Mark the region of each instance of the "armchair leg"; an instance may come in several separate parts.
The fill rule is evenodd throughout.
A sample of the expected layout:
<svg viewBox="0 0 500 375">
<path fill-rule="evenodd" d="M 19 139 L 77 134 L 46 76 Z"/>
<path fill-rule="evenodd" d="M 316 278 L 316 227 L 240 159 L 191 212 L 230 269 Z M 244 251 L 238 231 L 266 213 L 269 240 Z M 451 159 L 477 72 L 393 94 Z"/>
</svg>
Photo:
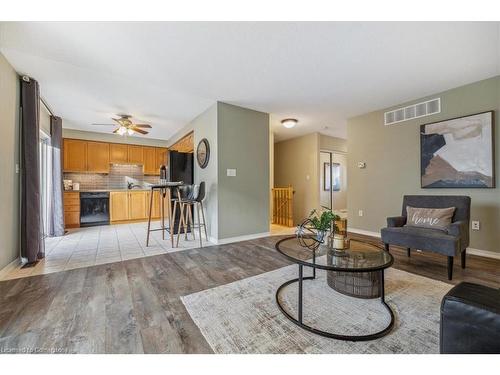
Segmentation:
<svg viewBox="0 0 500 375">
<path fill-rule="evenodd" d="M 466 267 L 466 249 L 464 249 L 461 253 L 461 265 L 462 269 L 465 269 Z"/>
<path fill-rule="evenodd" d="M 388 243 L 384 243 L 384 245 L 385 251 L 390 252 L 389 245 Z"/>
<path fill-rule="evenodd" d="M 453 265 L 454 257 L 452 256 L 448 256 L 448 264 L 447 268 L 448 272 L 448 280 L 452 280 L 453 270 Z"/>
<path fill-rule="evenodd" d="M 409 248 L 407 248 L 407 257 L 411 257 L 411 249 Z"/>
</svg>

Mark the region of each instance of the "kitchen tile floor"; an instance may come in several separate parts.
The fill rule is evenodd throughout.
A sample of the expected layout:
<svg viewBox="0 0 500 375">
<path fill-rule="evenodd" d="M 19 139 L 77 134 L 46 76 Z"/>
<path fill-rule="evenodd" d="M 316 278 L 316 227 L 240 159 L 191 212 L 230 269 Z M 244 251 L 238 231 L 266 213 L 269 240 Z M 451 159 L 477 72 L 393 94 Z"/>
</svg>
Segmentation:
<svg viewBox="0 0 500 375">
<path fill-rule="evenodd" d="M 172 247 L 168 233 L 165 234 L 165 240 L 162 239 L 161 231 L 152 232 L 150 236 L 150 245 L 146 247 L 147 222 L 132 223 L 71 229 L 62 237 L 46 238 L 46 257 L 38 263 L 35 267 L 23 269 L 19 266 L 7 273 L 1 280 L 13 279 L 23 277 L 56 272 L 101 264 L 110 263 L 195 248 L 199 248 L 199 241 L 198 232 L 195 233 L 195 241 L 190 233 L 187 241 L 182 234 L 179 240 L 179 247 Z M 203 237 L 203 247 L 213 245 Z M 152 222 L 152 228 L 159 228 L 159 221 Z"/>
</svg>

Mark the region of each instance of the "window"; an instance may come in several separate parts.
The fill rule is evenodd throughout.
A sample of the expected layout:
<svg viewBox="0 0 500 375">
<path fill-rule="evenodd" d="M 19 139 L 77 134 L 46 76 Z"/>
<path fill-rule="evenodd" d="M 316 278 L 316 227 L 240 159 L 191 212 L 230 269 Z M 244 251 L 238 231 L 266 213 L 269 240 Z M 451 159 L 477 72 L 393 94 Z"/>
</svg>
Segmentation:
<svg viewBox="0 0 500 375">
<path fill-rule="evenodd" d="M 39 160 L 40 162 L 40 193 L 41 215 L 42 225 L 44 238 L 48 236 L 49 232 L 49 224 L 52 213 L 52 202 L 50 193 L 52 190 L 52 155 L 50 143 L 50 136 L 40 130 L 39 148 L 40 156 Z"/>
</svg>

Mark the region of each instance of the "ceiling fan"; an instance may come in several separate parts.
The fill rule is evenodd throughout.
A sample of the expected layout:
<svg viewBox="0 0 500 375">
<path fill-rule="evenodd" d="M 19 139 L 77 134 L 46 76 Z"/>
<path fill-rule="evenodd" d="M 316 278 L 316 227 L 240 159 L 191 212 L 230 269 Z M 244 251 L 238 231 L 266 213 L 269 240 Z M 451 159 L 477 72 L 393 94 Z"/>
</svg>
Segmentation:
<svg viewBox="0 0 500 375">
<path fill-rule="evenodd" d="M 143 135 L 148 134 L 148 131 L 142 130 L 145 128 L 152 128 L 151 125 L 145 124 L 135 124 L 130 120 L 131 116 L 122 114 L 120 115 L 116 115 L 120 118 L 111 118 L 118 124 L 102 124 L 94 123 L 91 125 L 100 126 L 119 126 L 111 133 L 122 135 L 128 134 L 129 135 L 133 135 L 134 133 L 138 133 Z"/>
</svg>

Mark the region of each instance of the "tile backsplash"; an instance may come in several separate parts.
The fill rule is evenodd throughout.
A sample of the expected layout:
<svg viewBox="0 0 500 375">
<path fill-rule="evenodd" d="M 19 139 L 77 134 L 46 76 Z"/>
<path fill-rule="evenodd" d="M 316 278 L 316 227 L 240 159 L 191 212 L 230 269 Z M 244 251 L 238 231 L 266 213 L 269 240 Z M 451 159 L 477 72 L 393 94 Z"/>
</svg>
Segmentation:
<svg viewBox="0 0 500 375">
<path fill-rule="evenodd" d="M 136 184 L 142 184 L 143 182 L 152 183 L 158 183 L 159 180 L 159 176 L 144 176 L 142 166 L 138 165 L 111 164 L 109 174 L 83 173 L 64 173 L 62 177 L 66 180 L 71 180 L 80 183 L 80 190 L 94 190 L 118 189 L 127 188 L 127 182 L 130 181 Z"/>
</svg>

